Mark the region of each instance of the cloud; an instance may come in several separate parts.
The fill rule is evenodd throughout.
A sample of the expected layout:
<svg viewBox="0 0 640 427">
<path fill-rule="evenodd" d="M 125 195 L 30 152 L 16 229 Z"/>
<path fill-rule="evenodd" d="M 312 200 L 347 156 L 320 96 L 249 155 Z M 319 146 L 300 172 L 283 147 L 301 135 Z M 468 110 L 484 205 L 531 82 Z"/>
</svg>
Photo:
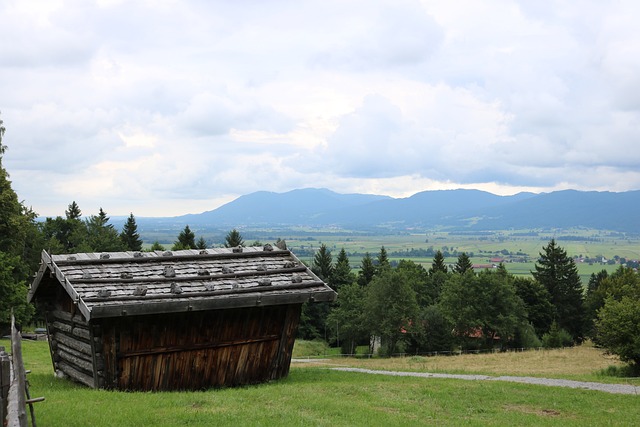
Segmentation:
<svg viewBox="0 0 640 427">
<path fill-rule="evenodd" d="M 640 6 L 632 1 L 539 2 L 494 0 L 348 2 L 335 1 L 283 2 L 160 1 L 154 2 L 59 0 L 55 1 L 1 3 L 0 52 L 0 109 L 7 131 L 3 143 L 10 147 L 2 160 L 20 197 L 44 215 L 61 214 L 74 198 L 89 213 L 101 206 L 113 214 L 159 215 L 211 210 L 214 203 L 257 190 L 284 191 L 301 187 L 326 187 L 345 192 L 363 191 L 405 196 L 427 189 L 464 187 L 494 189 L 502 194 L 524 190 L 545 191 L 565 188 L 627 190 L 640 188 L 640 151 L 636 150 L 640 127 L 639 62 L 640 31 L 634 19 L 640 12 Z"/>
</svg>

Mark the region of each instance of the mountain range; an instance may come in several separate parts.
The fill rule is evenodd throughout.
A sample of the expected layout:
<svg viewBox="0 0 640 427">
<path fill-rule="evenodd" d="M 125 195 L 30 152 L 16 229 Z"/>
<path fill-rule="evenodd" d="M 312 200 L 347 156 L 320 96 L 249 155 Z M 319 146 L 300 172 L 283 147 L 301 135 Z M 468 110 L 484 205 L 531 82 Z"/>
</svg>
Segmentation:
<svg viewBox="0 0 640 427">
<path fill-rule="evenodd" d="M 175 222 L 197 226 L 269 228 L 278 227 L 332 227 L 352 230 L 385 231 L 443 227 L 454 230 L 543 229 L 553 228 L 560 229 L 582 227 L 631 233 L 640 233 L 640 222 L 637 217 L 640 210 L 640 191 L 618 192 L 606 192 L 566 190 L 540 194 L 524 193 L 508 196 L 501 196 L 478 190 L 444 190 L 419 192 L 408 198 L 392 198 L 387 196 L 358 194 L 341 194 L 325 189 L 308 188 L 279 193 L 261 191 L 242 196 L 214 210 L 171 218 Z"/>
</svg>

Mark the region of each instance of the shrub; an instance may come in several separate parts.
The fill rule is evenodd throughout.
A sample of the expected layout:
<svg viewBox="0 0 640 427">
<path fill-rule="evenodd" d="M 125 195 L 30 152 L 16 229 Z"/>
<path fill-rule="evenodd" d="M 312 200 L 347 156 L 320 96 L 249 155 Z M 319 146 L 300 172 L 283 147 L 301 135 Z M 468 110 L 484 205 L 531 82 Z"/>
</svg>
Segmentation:
<svg viewBox="0 0 640 427">
<path fill-rule="evenodd" d="M 570 333 L 563 329 L 558 327 L 558 325 L 554 322 L 551 327 L 549 332 L 543 335 L 542 340 L 542 346 L 545 348 L 560 348 L 564 347 L 573 346 L 573 339 Z"/>
<path fill-rule="evenodd" d="M 542 347 L 542 343 L 536 334 L 534 327 L 530 324 L 526 324 L 517 328 L 514 337 L 512 341 L 508 343 L 508 346 L 514 348 L 537 348 Z"/>
<path fill-rule="evenodd" d="M 611 365 L 606 368 L 599 371 L 599 375 L 603 376 L 614 377 L 620 377 L 624 378 L 629 377 L 636 377 L 640 376 L 640 367 L 634 364 L 622 366 Z"/>
</svg>

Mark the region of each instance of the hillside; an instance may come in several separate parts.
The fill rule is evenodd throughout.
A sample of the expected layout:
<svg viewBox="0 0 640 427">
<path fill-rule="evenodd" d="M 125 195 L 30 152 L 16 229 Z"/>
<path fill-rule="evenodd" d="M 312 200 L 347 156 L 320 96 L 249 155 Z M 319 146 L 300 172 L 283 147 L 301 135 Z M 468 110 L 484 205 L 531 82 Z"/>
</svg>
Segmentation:
<svg viewBox="0 0 640 427">
<path fill-rule="evenodd" d="M 243 196 L 214 210 L 172 218 L 146 218 L 142 221 L 148 226 L 154 224 L 185 224 L 218 227 L 222 229 L 233 227 L 330 227 L 354 230 L 383 231 L 441 227 L 458 230 L 535 229 L 585 227 L 631 233 L 640 233 L 640 225 L 636 213 L 640 207 L 640 191 L 620 192 L 585 192 L 570 190 L 539 194 L 521 193 L 510 196 L 501 196 L 478 190 L 456 190 L 424 191 L 407 198 L 393 198 L 385 196 L 358 194 L 341 194 L 325 189 L 299 189 L 284 193 L 258 192 Z"/>
</svg>

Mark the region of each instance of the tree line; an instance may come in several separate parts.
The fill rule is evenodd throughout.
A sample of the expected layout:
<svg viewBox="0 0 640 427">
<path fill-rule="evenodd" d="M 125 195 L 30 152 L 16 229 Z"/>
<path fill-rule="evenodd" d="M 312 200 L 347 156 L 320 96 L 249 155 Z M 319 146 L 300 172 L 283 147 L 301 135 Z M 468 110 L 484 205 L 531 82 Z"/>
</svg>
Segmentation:
<svg viewBox="0 0 640 427">
<path fill-rule="evenodd" d="M 591 276 L 585 293 L 573 259 L 552 239 L 542 250 L 531 277 L 514 276 L 501 264 L 497 268 L 475 271 L 467 253 L 460 253 L 456 263 L 450 268 L 445 264 L 442 252 L 436 251 L 430 269 L 409 260 L 400 260 L 394 267 L 389 261 L 387 251 L 382 247 L 376 257 L 366 253 L 357 272 L 353 273 L 345 249 L 340 250 L 334 263 L 331 251 L 323 244 L 316 253 L 311 264 L 311 270 L 339 293 L 338 300 L 332 304 L 304 305 L 299 334 L 306 339 L 324 338 L 340 346 L 343 353 L 353 355 L 357 346 L 372 344 L 372 336 L 378 340 L 380 354 L 448 352 L 457 349 L 468 350 L 479 349 L 570 346 L 590 338 L 636 366 L 640 365 L 640 279 L 633 269 L 622 266 L 610 276 L 605 269 Z"/>
</svg>

